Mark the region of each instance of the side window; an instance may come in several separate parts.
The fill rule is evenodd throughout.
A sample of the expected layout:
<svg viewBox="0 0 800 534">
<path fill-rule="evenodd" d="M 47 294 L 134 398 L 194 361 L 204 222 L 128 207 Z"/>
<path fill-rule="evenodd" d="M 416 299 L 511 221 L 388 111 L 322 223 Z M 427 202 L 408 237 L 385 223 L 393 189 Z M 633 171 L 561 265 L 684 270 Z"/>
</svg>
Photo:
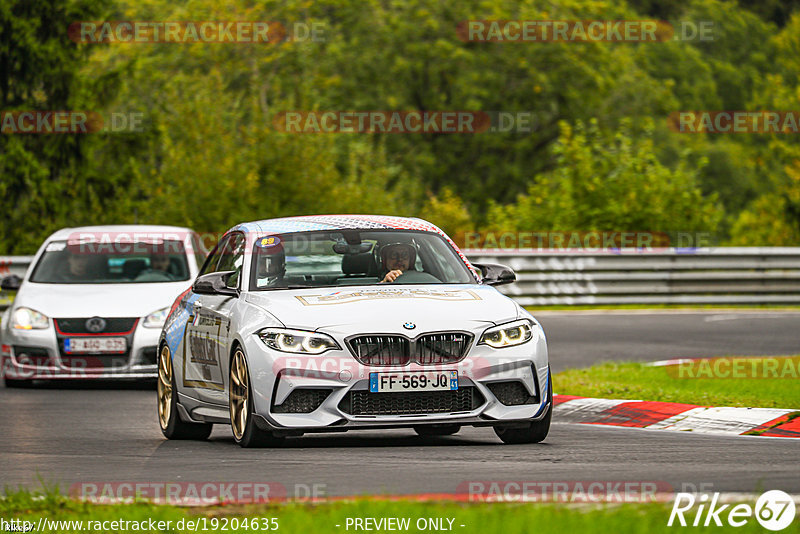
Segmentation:
<svg viewBox="0 0 800 534">
<path fill-rule="evenodd" d="M 241 274 L 244 257 L 245 240 L 243 234 L 233 234 L 223 243 L 220 249 L 222 251 L 220 261 L 216 270 L 219 271 L 236 271 L 228 280 L 228 287 L 236 288 Z"/>
<path fill-rule="evenodd" d="M 217 267 L 222 253 L 223 248 L 230 237 L 225 237 L 213 250 L 211 254 L 206 259 L 205 264 L 201 268 L 198 276 L 217 271 Z"/>
</svg>

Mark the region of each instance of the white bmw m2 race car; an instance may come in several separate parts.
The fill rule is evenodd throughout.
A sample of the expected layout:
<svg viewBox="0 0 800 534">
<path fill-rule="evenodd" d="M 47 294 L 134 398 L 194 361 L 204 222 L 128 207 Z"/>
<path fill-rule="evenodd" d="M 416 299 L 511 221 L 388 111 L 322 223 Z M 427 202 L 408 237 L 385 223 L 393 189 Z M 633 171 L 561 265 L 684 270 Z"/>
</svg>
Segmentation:
<svg viewBox="0 0 800 534">
<path fill-rule="evenodd" d="M 158 416 L 163 434 L 170 439 L 206 439 L 215 423 L 230 424 L 236 442 L 245 447 L 277 445 L 284 437 L 307 433 L 408 427 L 425 436 L 454 434 L 464 425 L 492 427 L 504 443 L 540 443 L 548 434 L 552 409 L 552 391 L 545 336 L 539 323 L 525 310 L 491 286 L 515 281 L 514 272 L 500 265 L 471 265 L 450 238 L 434 225 L 423 220 L 387 216 L 339 215 L 295 217 L 240 224 L 229 230 L 210 253 L 191 288 L 177 298 L 168 316 L 159 342 Z"/>
</svg>

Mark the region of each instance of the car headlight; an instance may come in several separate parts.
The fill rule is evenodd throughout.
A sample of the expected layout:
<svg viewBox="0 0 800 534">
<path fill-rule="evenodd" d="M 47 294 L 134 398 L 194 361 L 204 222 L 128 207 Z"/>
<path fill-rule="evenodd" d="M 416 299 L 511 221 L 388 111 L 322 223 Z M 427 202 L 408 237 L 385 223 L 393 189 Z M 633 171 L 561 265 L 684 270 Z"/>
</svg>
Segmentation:
<svg viewBox="0 0 800 534">
<path fill-rule="evenodd" d="M 24 307 L 19 307 L 14 312 L 12 322 L 13 328 L 25 330 L 38 329 L 44 329 L 49 327 L 49 320 L 47 316 L 35 310 Z"/>
<path fill-rule="evenodd" d="M 143 322 L 143 326 L 149 328 L 161 328 L 163 327 L 171 307 L 165 307 L 154 312 L 146 316 Z"/>
<path fill-rule="evenodd" d="M 532 326 L 529 320 L 521 320 L 490 328 L 485 331 L 481 337 L 480 343 L 488 345 L 494 348 L 502 348 L 524 344 L 532 338 Z"/>
<path fill-rule="evenodd" d="M 329 350 L 341 348 L 330 336 L 320 333 L 297 330 L 274 328 L 268 328 L 259 332 L 259 336 L 264 343 L 269 347 L 282 352 L 308 354 L 321 354 Z"/>
</svg>

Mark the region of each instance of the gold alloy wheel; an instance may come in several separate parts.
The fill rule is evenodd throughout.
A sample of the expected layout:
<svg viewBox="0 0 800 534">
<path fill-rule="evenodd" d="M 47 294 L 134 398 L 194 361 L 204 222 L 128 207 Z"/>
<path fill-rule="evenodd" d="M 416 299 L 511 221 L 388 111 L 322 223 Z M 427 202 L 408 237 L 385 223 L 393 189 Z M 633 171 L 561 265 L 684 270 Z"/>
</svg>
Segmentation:
<svg viewBox="0 0 800 534">
<path fill-rule="evenodd" d="M 173 389 L 172 384 L 172 365 L 169 348 L 165 345 L 161 349 L 159 361 L 158 384 L 157 390 L 158 398 L 158 407 L 159 421 L 162 429 L 166 429 L 169 423 L 171 414 Z"/>
<path fill-rule="evenodd" d="M 244 354 L 241 349 L 237 349 L 234 355 L 230 373 L 230 402 L 229 400 L 231 424 L 232 430 L 236 439 L 241 440 L 245 432 L 248 416 L 249 386 L 247 367 Z"/>
</svg>

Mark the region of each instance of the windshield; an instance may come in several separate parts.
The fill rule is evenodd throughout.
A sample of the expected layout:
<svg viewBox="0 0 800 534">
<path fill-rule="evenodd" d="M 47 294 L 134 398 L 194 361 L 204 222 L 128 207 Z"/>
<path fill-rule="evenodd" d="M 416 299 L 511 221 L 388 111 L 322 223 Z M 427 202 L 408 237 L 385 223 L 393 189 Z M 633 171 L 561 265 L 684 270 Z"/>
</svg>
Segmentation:
<svg viewBox="0 0 800 534">
<path fill-rule="evenodd" d="M 347 230 L 336 232 L 307 232 L 276 235 L 259 238 L 255 243 L 251 273 L 251 290 L 262 290 L 311 287 L 330 287 L 360 285 L 377 285 L 477 283 L 468 268 L 455 251 L 439 234 L 424 232 Z"/>
<path fill-rule="evenodd" d="M 150 283 L 184 281 L 189 279 L 189 270 L 183 243 L 179 241 L 165 241 L 157 243 L 130 242 L 126 243 L 73 243 L 65 241 L 53 241 L 47 244 L 46 248 L 36 265 L 30 280 L 36 283 L 81 284 Z"/>
</svg>

